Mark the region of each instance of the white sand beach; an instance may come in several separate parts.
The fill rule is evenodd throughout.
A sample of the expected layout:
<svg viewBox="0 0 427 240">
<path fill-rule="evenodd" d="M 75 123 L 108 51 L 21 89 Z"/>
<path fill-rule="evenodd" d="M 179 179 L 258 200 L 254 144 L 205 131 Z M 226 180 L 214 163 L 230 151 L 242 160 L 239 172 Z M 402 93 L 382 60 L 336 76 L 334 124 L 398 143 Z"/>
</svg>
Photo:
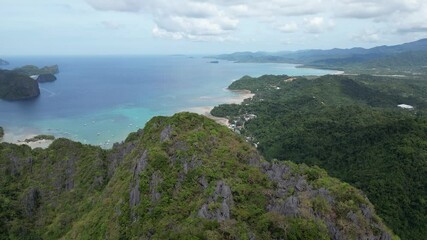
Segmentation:
<svg viewBox="0 0 427 240">
<path fill-rule="evenodd" d="M 228 126 L 228 119 L 224 118 L 216 117 L 212 115 L 210 113 L 214 106 L 204 106 L 200 107 L 194 107 L 186 109 L 184 110 L 191 112 L 196 113 L 207 116 L 208 118 L 212 119 L 218 123 L 225 126 Z M 228 90 L 234 93 L 236 93 L 237 94 L 228 98 L 224 99 L 223 103 L 226 104 L 238 104 L 242 103 L 245 99 L 252 98 L 255 94 L 252 93 L 248 90 Z"/>
<path fill-rule="evenodd" d="M 47 148 L 54 141 L 52 140 L 40 140 L 32 142 L 25 142 L 26 139 L 30 139 L 38 135 L 39 134 L 29 134 L 31 133 L 19 134 L 10 132 L 5 129 L 5 133 L 3 138 L 0 141 L 0 142 L 4 142 L 11 143 L 19 145 L 27 145 L 32 148 Z"/>
</svg>

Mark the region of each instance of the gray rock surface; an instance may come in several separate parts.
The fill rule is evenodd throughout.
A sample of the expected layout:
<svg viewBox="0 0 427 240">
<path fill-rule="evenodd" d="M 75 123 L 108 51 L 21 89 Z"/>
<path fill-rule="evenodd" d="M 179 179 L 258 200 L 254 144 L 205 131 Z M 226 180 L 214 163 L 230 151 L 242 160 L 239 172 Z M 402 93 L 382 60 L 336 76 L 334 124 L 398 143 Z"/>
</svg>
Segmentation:
<svg viewBox="0 0 427 240">
<path fill-rule="evenodd" d="M 211 197 L 209 198 L 208 202 L 202 205 L 198 212 L 199 217 L 211 220 L 215 220 L 219 222 L 230 219 L 231 217 L 231 209 L 234 204 L 231 188 L 223 181 L 218 181 L 216 185 L 215 191 Z M 215 205 L 213 209 L 209 209 L 211 205 Z"/>
</svg>

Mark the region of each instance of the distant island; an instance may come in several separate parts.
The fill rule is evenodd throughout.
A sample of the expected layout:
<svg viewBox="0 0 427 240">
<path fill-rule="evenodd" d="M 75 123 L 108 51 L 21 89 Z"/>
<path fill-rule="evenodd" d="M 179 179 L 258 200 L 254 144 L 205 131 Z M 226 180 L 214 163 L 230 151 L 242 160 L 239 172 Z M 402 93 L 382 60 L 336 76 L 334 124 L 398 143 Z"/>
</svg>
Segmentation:
<svg viewBox="0 0 427 240">
<path fill-rule="evenodd" d="M 208 63 L 217 64 L 220 62 L 218 61 L 211 61 Z"/>
<path fill-rule="evenodd" d="M 16 68 L 14 70 L 15 72 L 26 75 L 31 76 L 35 75 L 50 74 L 54 75 L 59 73 L 59 69 L 58 65 L 47 66 L 40 68 L 36 67 L 38 66 L 31 65 L 27 65 L 22 67 Z"/>
<path fill-rule="evenodd" d="M 9 65 L 9 62 L 3 59 L 0 59 L 0 65 Z"/>
<path fill-rule="evenodd" d="M 58 79 L 56 77 L 54 74 L 41 74 L 39 75 L 34 79 L 36 80 L 40 83 L 48 82 L 52 82 Z"/>
<path fill-rule="evenodd" d="M 31 138 L 27 139 L 26 139 L 23 141 L 27 143 L 40 141 L 43 140 L 51 140 L 51 141 L 55 140 L 55 136 L 51 135 L 38 135 Z"/>
<path fill-rule="evenodd" d="M 55 74 L 59 73 L 59 69 L 58 65 L 47 66 L 40 68 L 36 66 L 32 65 L 28 65 L 12 70 L 0 70 L 0 99 L 12 101 L 21 100 L 25 100 L 37 97 L 40 95 L 39 83 L 51 82 L 57 80 Z"/>
<path fill-rule="evenodd" d="M 55 74 L 59 73 L 59 69 L 58 65 L 47 66 L 40 68 L 36 66 L 32 65 L 27 65 L 22 67 L 13 69 L 15 72 L 29 76 L 35 80 L 36 80 L 41 83 L 54 81 L 57 79 L 55 75 Z"/>
<path fill-rule="evenodd" d="M 395 75 L 418 76 L 427 74 L 427 39 L 421 39 L 417 41 L 391 46 L 380 46 L 368 49 L 362 48 L 339 49 L 337 48 L 326 50 L 315 49 L 311 50 L 270 52 L 238 52 L 213 56 L 209 58 L 245 63 L 249 62 L 254 63 L 280 63 L 301 64 L 301 67 L 338 70 L 353 74 L 391 75 Z"/>
<path fill-rule="evenodd" d="M 0 99 L 12 101 L 29 99 L 37 97 L 40 95 L 40 91 L 39 87 L 38 82 L 30 77 L 23 74 L 17 73 L 16 71 L 4 70 L 0 70 Z"/>
</svg>

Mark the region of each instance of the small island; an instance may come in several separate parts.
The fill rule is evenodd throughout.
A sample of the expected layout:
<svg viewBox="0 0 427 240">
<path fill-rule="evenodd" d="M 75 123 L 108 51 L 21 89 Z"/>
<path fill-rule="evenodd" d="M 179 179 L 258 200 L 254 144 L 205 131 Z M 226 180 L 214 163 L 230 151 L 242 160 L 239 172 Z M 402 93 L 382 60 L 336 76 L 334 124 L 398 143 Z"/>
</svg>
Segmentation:
<svg viewBox="0 0 427 240">
<path fill-rule="evenodd" d="M 32 65 L 27 65 L 19 68 L 15 68 L 13 71 L 14 71 L 21 74 L 26 75 L 36 80 L 40 83 L 51 82 L 57 80 L 55 74 L 59 73 L 59 69 L 58 65 L 47 66 L 40 68 L 36 66 Z"/>
<path fill-rule="evenodd" d="M 15 72 L 29 76 L 39 75 L 48 74 L 53 74 L 51 75 L 57 74 L 59 73 L 59 69 L 58 65 L 47 66 L 40 68 L 36 67 L 38 66 L 31 65 L 27 65 L 22 67 L 14 69 Z"/>
<path fill-rule="evenodd" d="M 0 140 L 3 138 L 4 134 L 4 130 L 1 126 L 0 128 Z"/>
<path fill-rule="evenodd" d="M 55 140 L 55 137 L 52 135 L 39 135 L 32 137 L 33 138 L 25 139 L 24 142 L 28 143 L 32 142 L 36 142 L 44 140 L 48 140 L 51 141 Z"/>
<path fill-rule="evenodd" d="M 48 82 L 52 82 L 56 80 L 57 80 L 56 76 L 53 74 L 41 74 L 35 79 L 40 83 Z"/>
<path fill-rule="evenodd" d="M 11 101 L 31 99 L 40 96 L 40 91 L 39 86 L 37 81 L 36 81 L 30 77 L 23 74 L 20 74 L 14 71 L 4 70 L 0 70 L 0 99 Z"/>
<path fill-rule="evenodd" d="M 220 62 L 215 60 L 213 61 L 211 61 L 208 63 L 217 64 Z"/>
</svg>

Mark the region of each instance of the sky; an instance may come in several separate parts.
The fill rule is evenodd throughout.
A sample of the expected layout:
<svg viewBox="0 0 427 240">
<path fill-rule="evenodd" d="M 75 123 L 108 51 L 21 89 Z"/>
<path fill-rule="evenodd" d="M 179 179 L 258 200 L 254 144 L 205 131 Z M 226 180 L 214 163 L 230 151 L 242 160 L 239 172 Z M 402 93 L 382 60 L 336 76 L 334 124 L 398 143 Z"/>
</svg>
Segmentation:
<svg viewBox="0 0 427 240">
<path fill-rule="evenodd" d="M 399 44 L 427 37 L 427 0 L 244 0 L 70 0 L 0 0 L 0 56 L 35 55 L 127 55 L 178 54 L 215 54 L 242 51 L 291 51 L 305 49 L 320 49 L 362 47 Z"/>
</svg>

